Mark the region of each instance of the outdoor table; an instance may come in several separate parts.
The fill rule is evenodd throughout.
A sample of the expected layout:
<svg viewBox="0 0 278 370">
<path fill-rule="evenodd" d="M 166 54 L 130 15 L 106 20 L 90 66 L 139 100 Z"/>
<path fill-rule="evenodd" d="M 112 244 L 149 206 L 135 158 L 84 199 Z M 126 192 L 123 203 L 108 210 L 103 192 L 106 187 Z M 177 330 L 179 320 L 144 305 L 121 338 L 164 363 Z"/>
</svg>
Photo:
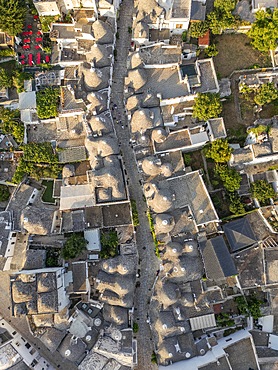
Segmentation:
<svg viewBox="0 0 278 370">
<path fill-rule="evenodd" d="M 21 64 L 24 65 L 25 63 L 24 59 L 23 61 L 22 59 Z"/>
<path fill-rule="evenodd" d="M 25 55 L 21 55 L 20 58 L 21 59 L 25 59 Z"/>
<path fill-rule="evenodd" d="M 30 49 L 30 45 L 23 45 L 23 49 L 26 50 Z"/>
<path fill-rule="evenodd" d="M 37 50 L 41 48 L 40 45 L 35 45 L 35 49 Z"/>
<path fill-rule="evenodd" d="M 39 16 L 38 15 L 34 15 L 33 18 L 35 20 L 39 19 Z"/>
<path fill-rule="evenodd" d="M 37 64 L 40 64 L 41 62 L 41 55 L 39 52 L 36 56 L 36 60 Z"/>
<path fill-rule="evenodd" d="M 32 25 L 30 23 L 28 26 L 27 24 L 27 29 L 30 29 L 28 30 L 32 29 Z"/>
<path fill-rule="evenodd" d="M 41 31 L 37 31 L 37 35 L 40 35 L 38 36 L 42 35 Z"/>
<path fill-rule="evenodd" d="M 37 37 L 36 40 L 36 42 L 41 42 L 42 41 L 42 37 Z"/>
<path fill-rule="evenodd" d="M 50 62 L 50 58 L 47 54 L 45 57 L 46 63 L 49 63 Z"/>
<path fill-rule="evenodd" d="M 22 31 L 22 36 L 28 36 L 29 35 L 29 31 L 24 31 L 23 33 Z"/>
</svg>

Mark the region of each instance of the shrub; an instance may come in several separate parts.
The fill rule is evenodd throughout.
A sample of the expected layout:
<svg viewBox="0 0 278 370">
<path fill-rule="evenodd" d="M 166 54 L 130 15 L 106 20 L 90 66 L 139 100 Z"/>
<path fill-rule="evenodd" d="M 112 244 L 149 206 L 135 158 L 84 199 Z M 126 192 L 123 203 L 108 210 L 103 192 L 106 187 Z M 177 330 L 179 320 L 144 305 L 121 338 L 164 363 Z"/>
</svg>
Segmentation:
<svg viewBox="0 0 278 370">
<path fill-rule="evenodd" d="M 278 91 L 274 85 L 273 83 L 264 83 L 266 84 L 262 84 L 256 92 L 254 98 L 254 102 L 259 105 L 262 106 L 268 103 L 270 103 L 278 98 Z"/>
<path fill-rule="evenodd" d="M 0 185 L 0 201 L 7 201 L 9 199 L 10 195 L 10 193 L 8 187 L 4 185 Z"/>
<path fill-rule="evenodd" d="M 209 45 L 211 46 L 207 46 L 209 47 L 205 49 L 205 53 L 208 57 L 212 57 L 218 55 L 219 51 L 218 52 L 216 45 L 214 44 Z"/>
<path fill-rule="evenodd" d="M 137 322 L 134 322 L 133 325 L 133 332 L 136 333 L 138 332 L 139 328 L 139 326 Z"/>
<path fill-rule="evenodd" d="M 135 200 L 131 200 L 131 204 L 132 216 L 134 228 L 135 227 L 139 225 L 139 218 L 137 208 L 136 202 Z"/>
</svg>

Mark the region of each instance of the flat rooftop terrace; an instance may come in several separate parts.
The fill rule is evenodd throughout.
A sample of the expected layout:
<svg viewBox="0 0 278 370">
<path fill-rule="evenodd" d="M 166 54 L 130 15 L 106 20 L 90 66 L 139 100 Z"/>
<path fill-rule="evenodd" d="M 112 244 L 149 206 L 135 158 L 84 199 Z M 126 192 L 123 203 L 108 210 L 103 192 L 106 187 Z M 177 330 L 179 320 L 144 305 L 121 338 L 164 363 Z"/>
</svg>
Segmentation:
<svg viewBox="0 0 278 370">
<path fill-rule="evenodd" d="M 190 92 L 186 84 L 180 83 L 179 76 L 177 68 L 153 68 L 149 69 L 144 69 L 146 76 L 147 82 L 138 92 L 152 91 L 156 94 L 160 93 L 163 99 L 169 99 L 182 96 L 186 96 L 190 94 Z"/>
</svg>

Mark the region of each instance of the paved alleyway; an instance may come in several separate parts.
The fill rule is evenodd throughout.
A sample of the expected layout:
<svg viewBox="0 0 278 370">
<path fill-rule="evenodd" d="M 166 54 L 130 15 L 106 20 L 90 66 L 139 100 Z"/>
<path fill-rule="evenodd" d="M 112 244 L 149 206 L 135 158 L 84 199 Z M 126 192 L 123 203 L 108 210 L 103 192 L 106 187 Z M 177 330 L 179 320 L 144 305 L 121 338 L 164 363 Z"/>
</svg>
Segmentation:
<svg viewBox="0 0 278 370">
<path fill-rule="evenodd" d="M 133 0 L 123 0 L 120 10 L 120 15 L 118 21 L 118 26 L 119 38 L 116 43 L 117 57 L 114 67 L 114 71 L 111 100 L 112 102 L 117 104 L 117 112 L 120 116 L 121 123 L 115 124 L 115 127 L 119 141 L 127 174 L 130 197 L 136 201 L 139 216 L 140 226 L 137 227 L 137 244 L 140 262 L 139 269 L 141 270 L 140 279 L 140 286 L 136 290 L 134 319 L 139 325 L 139 330 L 136 336 L 138 343 L 138 370 L 149 370 L 157 368 L 156 365 L 151 364 L 151 355 L 153 351 L 153 345 L 151 339 L 151 335 L 147 319 L 148 306 L 151 293 L 151 289 L 159 266 L 159 262 L 154 252 L 154 245 L 149 226 L 148 220 L 146 214 L 147 208 L 146 203 L 143 198 L 143 192 L 140 183 L 140 176 L 137 170 L 137 166 L 133 150 L 129 143 L 130 139 L 130 135 L 125 112 L 124 99 L 124 79 L 127 73 L 127 60 L 128 52 L 131 40 L 131 36 L 128 31 L 128 27 L 132 26 L 133 4 Z"/>
</svg>

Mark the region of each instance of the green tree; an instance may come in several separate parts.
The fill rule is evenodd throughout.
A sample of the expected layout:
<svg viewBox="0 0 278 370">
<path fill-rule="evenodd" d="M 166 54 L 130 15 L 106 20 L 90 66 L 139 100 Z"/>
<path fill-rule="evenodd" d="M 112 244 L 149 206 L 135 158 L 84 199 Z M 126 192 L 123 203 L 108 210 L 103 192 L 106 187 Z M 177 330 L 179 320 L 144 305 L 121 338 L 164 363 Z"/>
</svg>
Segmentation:
<svg viewBox="0 0 278 370">
<path fill-rule="evenodd" d="M 236 193 L 231 193 L 230 195 L 229 193 L 229 198 L 230 202 L 229 207 L 230 212 L 234 214 L 240 215 L 245 213 L 245 209 L 238 194 Z"/>
<path fill-rule="evenodd" d="M 218 175 L 223 183 L 223 185 L 227 191 L 232 193 L 239 189 L 241 181 L 241 177 L 239 173 L 234 169 L 230 168 L 226 165 L 221 165 L 217 163 L 215 169 L 216 174 Z"/>
<path fill-rule="evenodd" d="M 55 22 L 59 19 L 59 16 L 41 16 L 40 19 L 40 21 L 42 29 L 43 32 L 48 33 L 50 30 L 51 24 Z"/>
<path fill-rule="evenodd" d="M 100 257 L 104 259 L 111 258 L 115 257 L 118 253 L 118 244 L 119 244 L 117 232 L 118 231 L 112 230 L 108 231 L 106 231 L 101 233 L 101 238 L 100 240 L 101 244 L 101 248 Z"/>
<path fill-rule="evenodd" d="M 257 198 L 259 202 L 265 203 L 271 198 L 275 198 L 275 192 L 271 184 L 264 180 L 257 180 L 251 184 L 251 190 L 253 198 Z"/>
<path fill-rule="evenodd" d="M 61 251 L 61 257 L 66 260 L 73 259 L 77 257 L 86 249 L 86 245 L 88 244 L 88 241 L 82 236 L 78 234 L 73 233 L 67 240 L 64 245 Z"/>
<path fill-rule="evenodd" d="M 272 11 L 269 9 L 265 10 L 260 10 L 255 14 L 256 19 L 251 28 L 247 34 L 252 40 L 251 42 L 252 46 L 262 52 L 266 53 L 270 50 L 275 50 L 277 46 L 278 32 L 278 10 L 277 8 Z"/>
<path fill-rule="evenodd" d="M 226 12 L 232 12 L 236 6 L 237 0 L 214 0 L 214 8 L 216 8 Z"/>
<path fill-rule="evenodd" d="M 217 317 L 216 321 L 218 326 L 224 327 L 231 326 L 235 325 L 235 324 L 234 320 L 230 318 L 229 314 L 225 313 L 220 313 Z"/>
<path fill-rule="evenodd" d="M 236 2 L 235 0 L 215 0 L 214 5 L 214 10 L 208 14 L 207 18 L 209 23 L 209 27 L 211 30 L 213 34 L 220 34 L 222 33 L 224 29 L 234 27 L 236 24 L 236 20 L 231 11 L 235 8 Z"/>
<path fill-rule="evenodd" d="M 21 182 L 23 179 L 25 175 L 27 175 L 37 180 L 39 180 L 42 178 L 57 178 L 60 172 L 61 172 L 61 168 L 62 167 L 57 164 L 44 164 L 25 161 L 22 157 L 17 165 L 16 170 L 12 179 L 12 182 L 17 184 Z"/>
<path fill-rule="evenodd" d="M 235 298 L 235 301 L 239 310 L 240 314 L 247 316 L 251 316 L 255 319 L 257 319 L 262 316 L 261 312 L 260 307 L 263 302 L 259 300 L 256 296 L 257 295 L 251 295 L 246 297 L 240 296 Z"/>
<path fill-rule="evenodd" d="M 51 143 L 47 142 L 43 143 L 31 143 L 27 144 L 23 147 L 24 155 L 23 157 L 25 161 L 33 162 L 38 163 L 53 163 L 58 162 L 58 160 L 57 155 L 54 154 L 53 149 Z"/>
<path fill-rule="evenodd" d="M 199 22 L 191 22 L 190 25 L 189 32 L 191 37 L 196 38 L 198 38 L 204 36 L 209 29 L 209 23 L 206 21 L 201 21 Z"/>
<path fill-rule="evenodd" d="M 278 98 L 278 91 L 274 85 L 273 83 L 264 83 L 266 84 L 262 84 L 256 92 L 254 98 L 255 103 L 262 106 L 268 103 L 270 103 Z"/>
<path fill-rule="evenodd" d="M 5 134 L 11 134 L 14 138 L 19 144 L 23 142 L 24 136 L 24 125 L 20 120 L 20 114 L 19 110 L 11 110 L 2 106 L 0 106 L 0 130 Z"/>
<path fill-rule="evenodd" d="M 209 45 L 205 50 L 205 53 L 208 57 L 212 57 L 218 55 L 219 51 L 218 52 L 216 45 L 214 44 Z"/>
<path fill-rule="evenodd" d="M 0 0 L 0 18 L 1 30 L 5 32 L 11 36 L 14 36 L 18 34 L 22 31 L 23 24 L 26 16 L 26 6 L 25 1 L 21 0 Z"/>
<path fill-rule="evenodd" d="M 5 69 L 0 67 L 0 88 L 11 88 L 13 85 L 13 81 L 11 75 L 7 73 L 7 71 Z"/>
<path fill-rule="evenodd" d="M 17 70 L 14 71 L 12 77 L 12 85 L 16 88 L 19 93 L 22 92 L 24 92 L 24 81 L 26 80 L 30 80 L 32 77 L 32 75 L 26 72 L 23 72 L 17 69 Z"/>
<path fill-rule="evenodd" d="M 205 157 L 213 159 L 215 162 L 220 163 L 227 163 L 230 159 L 232 151 L 232 149 L 229 145 L 228 141 L 225 139 L 218 139 L 210 143 L 208 147 L 204 148 Z"/>
<path fill-rule="evenodd" d="M 0 185 L 0 201 L 7 201 L 9 199 L 10 195 L 8 187 L 4 185 Z"/>
<path fill-rule="evenodd" d="M 215 118 L 219 116 L 222 111 L 222 105 L 220 101 L 220 97 L 219 94 L 208 93 L 202 94 L 204 93 L 198 93 L 196 98 L 195 99 L 195 103 L 193 107 L 193 117 L 198 119 L 202 121 L 206 121 L 211 118 Z"/>
<path fill-rule="evenodd" d="M 38 117 L 42 119 L 46 119 L 56 117 L 58 114 L 58 106 L 60 93 L 60 89 L 48 87 L 38 92 L 37 92 L 36 96 L 37 108 Z"/>
</svg>

